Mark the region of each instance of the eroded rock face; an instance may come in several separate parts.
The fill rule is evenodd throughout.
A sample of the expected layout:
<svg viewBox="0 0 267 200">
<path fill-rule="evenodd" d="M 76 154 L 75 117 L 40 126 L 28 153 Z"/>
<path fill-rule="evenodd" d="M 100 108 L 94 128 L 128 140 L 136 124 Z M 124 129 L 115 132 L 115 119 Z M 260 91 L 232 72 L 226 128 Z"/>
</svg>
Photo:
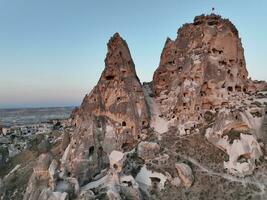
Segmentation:
<svg viewBox="0 0 267 200">
<path fill-rule="evenodd" d="M 240 176 L 251 175 L 256 167 L 255 161 L 258 161 L 263 154 L 260 146 L 257 140 L 257 132 L 263 118 L 263 117 L 254 116 L 248 111 L 238 111 L 232 112 L 226 109 L 220 111 L 217 117 L 213 126 L 206 131 L 206 136 L 209 141 L 228 154 L 229 158 L 224 162 L 224 167 L 233 174 Z M 257 121 L 259 126 L 257 128 Z"/>
<path fill-rule="evenodd" d="M 80 108 L 73 113 L 73 118 L 72 123 L 75 125 L 76 129 L 70 145 L 70 153 L 68 165 L 68 171 L 78 177 L 81 183 L 89 180 L 103 169 L 108 166 L 108 155 L 113 150 L 118 150 L 122 151 L 132 149 L 139 139 L 142 132 L 148 127 L 149 117 L 147 107 L 144 98 L 142 87 L 136 74 L 135 67 L 126 43 L 117 32 L 108 43 L 108 52 L 105 61 L 105 68 L 98 83 L 90 93 L 84 99 Z"/>
<path fill-rule="evenodd" d="M 163 116 L 171 120 L 175 120 L 184 123 L 190 120 L 195 122 L 194 124 L 200 123 L 203 115 L 203 110 L 210 110 L 229 105 L 229 95 L 236 92 L 247 92 L 248 74 L 246 67 L 243 49 L 237 30 L 233 24 L 228 19 L 223 19 L 217 15 L 212 14 L 206 16 L 202 15 L 195 18 L 193 23 L 183 25 L 178 31 L 178 37 L 173 41 L 167 38 L 161 57 L 160 63 L 158 68 L 155 72 L 153 78 L 153 83 L 154 91 L 160 103 Z"/>
<path fill-rule="evenodd" d="M 44 200 L 48 199 L 53 200 L 64 200 L 73 199 L 78 194 L 79 190 L 79 186 L 78 181 L 74 178 L 63 177 L 59 177 L 58 161 L 53 158 L 52 154 L 49 152 L 48 153 L 44 153 L 39 156 L 37 160 L 36 164 L 33 169 L 33 172 L 28 183 L 27 189 L 24 195 L 24 200 L 37 200 L 35 199 Z"/>
<path fill-rule="evenodd" d="M 163 174 L 158 172 L 152 171 L 147 169 L 146 165 L 144 165 L 141 169 L 139 173 L 138 174 L 137 173 L 136 180 L 142 189 L 143 190 L 148 190 L 154 188 L 154 187 L 160 190 L 164 188 L 167 177 Z"/>
<path fill-rule="evenodd" d="M 225 162 L 224 166 L 232 173 L 238 175 L 247 175 L 252 173 L 255 168 L 255 161 L 262 156 L 261 149 L 257 139 L 261 137 L 260 128 L 262 123 L 264 110 L 262 107 L 253 106 L 250 95 L 260 89 L 262 90 L 265 86 L 265 82 L 256 82 L 249 79 L 245 61 L 243 48 L 236 27 L 227 19 L 223 19 L 216 14 L 196 16 L 193 23 L 183 25 L 178 31 L 178 37 L 173 41 L 167 38 L 161 57 L 160 64 L 153 77 L 153 90 L 160 108 L 162 118 L 168 121 L 168 125 L 177 126 L 177 132 L 182 136 L 187 135 L 193 132 L 198 132 L 203 127 L 205 128 L 213 124 L 212 128 L 208 129 L 206 136 L 211 143 L 224 150 L 229 156 L 229 161 Z M 240 160 L 243 155 L 246 158 Z M 238 134 L 238 138 L 234 137 Z"/>
<path fill-rule="evenodd" d="M 167 39 L 161 58 L 160 64 L 154 75 L 152 83 L 141 85 L 136 73 L 133 61 L 126 43 L 117 33 L 108 41 L 108 51 L 105 61 L 105 68 L 98 83 L 90 93 L 85 97 L 81 106 L 73 111 L 69 121 L 73 126 L 70 132 L 62 135 L 62 142 L 58 148 L 62 157 L 52 157 L 50 153 L 44 150 L 38 159 L 28 186 L 24 199 L 143 199 L 172 199 L 183 198 L 183 196 L 176 197 L 167 191 L 175 191 L 175 195 L 186 191 L 186 198 L 191 199 L 196 194 L 203 198 L 199 191 L 199 185 L 204 184 L 206 193 L 210 188 L 205 183 L 215 184 L 212 180 L 221 176 L 224 182 L 234 177 L 223 172 L 222 166 L 233 174 L 243 176 L 252 174 L 256 168 L 256 163 L 263 154 L 258 139 L 266 142 L 266 136 L 262 134 L 265 111 L 265 93 L 260 94 L 261 99 L 254 99 L 258 96 L 252 93 L 263 87 L 263 83 L 258 84 L 247 78 L 247 73 L 242 45 L 236 29 L 231 22 L 216 15 L 212 14 L 207 16 L 202 15 L 195 18 L 194 23 L 186 24 L 178 30 L 178 38 L 174 41 Z M 191 196 L 187 191 L 196 191 Z M 182 186 L 188 189 L 178 188 Z M 214 149 L 218 151 L 213 154 Z"/>
<path fill-rule="evenodd" d="M 48 169 L 52 160 L 52 155 L 49 153 L 44 153 L 39 156 L 36 162 L 36 164 L 34 168 L 33 167 L 33 172 L 30 178 L 27 188 L 26 192 L 24 195 L 24 200 L 44 199 L 46 198 L 48 194 L 49 193 L 45 192 L 49 190 L 51 192 L 47 187 L 49 184 L 49 180 L 50 178 Z"/>
</svg>

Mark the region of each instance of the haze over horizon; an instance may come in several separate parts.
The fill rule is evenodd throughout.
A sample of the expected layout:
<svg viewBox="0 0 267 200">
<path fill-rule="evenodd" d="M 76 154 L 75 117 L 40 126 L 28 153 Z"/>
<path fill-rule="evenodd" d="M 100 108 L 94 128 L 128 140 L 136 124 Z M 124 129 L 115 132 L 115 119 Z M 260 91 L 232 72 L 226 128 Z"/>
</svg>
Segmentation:
<svg viewBox="0 0 267 200">
<path fill-rule="evenodd" d="M 133 59 L 135 63 L 137 74 L 142 82 L 151 81 L 154 72 L 158 66 L 161 52 L 167 36 L 175 40 L 178 28 L 183 24 L 192 22 L 196 15 L 211 13 L 211 8 L 215 6 L 215 13 L 231 20 L 237 28 L 242 41 L 245 52 L 247 68 L 251 77 L 258 80 L 267 80 L 267 70 L 265 62 L 267 41 L 266 39 L 267 29 L 265 25 L 267 17 L 267 1 L 260 0 L 256 3 L 252 1 L 209 0 L 203 1 L 192 0 L 188 1 L 182 0 L 176 0 L 156 2 L 151 0 L 145 1 L 126 1 L 120 0 L 114 1 L 56 0 L 38 1 L 32 0 L 24 1 L 16 0 L 12 1 L 0 0 L 0 23 L 1 27 L 0 36 L 1 43 L 0 50 L 0 69 L 1 73 L 0 84 L 0 108 L 29 107 L 72 106 L 79 105 L 84 97 L 96 84 L 105 65 L 104 61 L 107 50 L 106 45 L 109 39 L 115 32 L 119 32 L 128 44 Z"/>
</svg>

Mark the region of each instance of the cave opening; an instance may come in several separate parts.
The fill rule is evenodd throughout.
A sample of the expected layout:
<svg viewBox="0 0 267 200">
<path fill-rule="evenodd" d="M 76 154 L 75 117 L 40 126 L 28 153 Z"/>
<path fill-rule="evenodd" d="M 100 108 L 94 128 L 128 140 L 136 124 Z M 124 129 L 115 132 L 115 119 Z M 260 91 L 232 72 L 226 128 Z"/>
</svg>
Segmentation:
<svg viewBox="0 0 267 200">
<path fill-rule="evenodd" d="M 235 89 L 237 92 L 241 92 L 241 86 L 237 85 L 236 84 Z"/>
<path fill-rule="evenodd" d="M 226 88 L 228 89 L 227 90 L 230 92 L 234 91 L 232 90 L 234 89 L 230 86 Z"/>
<path fill-rule="evenodd" d="M 113 168 L 116 169 L 118 169 L 118 165 L 117 164 L 113 164 Z"/>
<path fill-rule="evenodd" d="M 91 157 L 94 153 L 94 146 L 91 146 L 89 149 L 89 157 Z"/>
<path fill-rule="evenodd" d="M 108 75 L 104 78 L 106 78 L 106 80 L 112 80 L 116 77 L 113 75 Z"/>
</svg>

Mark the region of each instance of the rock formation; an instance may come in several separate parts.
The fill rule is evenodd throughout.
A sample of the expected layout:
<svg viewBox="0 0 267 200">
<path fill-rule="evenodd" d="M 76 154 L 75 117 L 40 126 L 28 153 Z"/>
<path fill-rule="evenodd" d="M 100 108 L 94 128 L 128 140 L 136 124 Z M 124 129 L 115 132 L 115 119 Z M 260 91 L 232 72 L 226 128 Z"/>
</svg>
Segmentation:
<svg viewBox="0 0 267 200">
<path fill-rule="evenodd" d="M 245 61 L 243 48 L 236 28 L 229 20 L 223 19 L 217 15 L 212 14 L 205 16 L 203 15 L 195 17 L 194 23 L 186 24 L 178 30 L 178 38 L 174 41 L 167 39 L 161 57 L 160 64 L 153 77 L 153 87 L 163 118 L 167 119 L 171 125 L 178 126 L 178 131 L 180 135 L 189 134 L 197 129 L 214 122 L 213 129 L 208 129 L 206 136 L 208 140 L 229 154 L 231 164 L 224 164 L 232 173 L 241 175 L 252 173 L 255 167 L 255 159 L 259 159 L 262 154 L 259 145 L 256 140 L 259 127 L 256 124 L 250 125 L 256 120 L 262 121 L 261 116 L 253 117 L 250 111 L 245 111 L 247 104 L 241 101 L 248 98 L 248 94 L 255 91 L 253 82 L 247 78 L 248 74 Z M 241 155 L 247 155 L 248 160 L 243 163 L 243 167 L 240 166 L 238 160 Z M 230 144 L 231 133 L 239 133 L 236 143 Z M 239 155 L 232 155 L 238 152 L 237 148 L 247 149 L 241 151 Z M 264 107 L 255 109 L 260 113 L 264 112 Z M 227 145 L 220 144 L 222 138 L 227 141 Z M 229 112 L 228 117 L 220 117 L 225 114 Z M 229 139 L 224 137 L 230 132 Z M 251 136 L 242 136 L 247 133 Z M 235 150 L 229 150 L 230 146 Z M 240 142 L 246 140 L 246 142 Z"/>
<path fill-rule="evenodd" d="M 154 158 L 158 156 L 160 150 L 160 146 L 156 143 L 152 142 L 141 142 L 138 144 L 137 151 L 138 156 L 144 160 L 149 160 Z"/>
<path fill-rule="evenodd" d="M 178 175 L 183 183 L 185 185 L 183 186 L 189 187 L 193 184 L 194 178 L 192 174 L 192 172 L 191 168 L 187 165 L 183 163 L 177 163 L 175 166 L 177 170 L 178 174 Z"/>
<path fill-rule="evenodd" d="M 247 92 L 248 76 L 242 45 L 236 28 L 229 20 L 223 19 L 217 15 L 212 14 L 205 16 L 203 15 L 195 17 L 194 23 L 186 24 L 178 30 L 178 35 L 177 39 L 173 41 L 168 38 L 165 44 L 158 69 L 155 72 L 153 78 L 153 88 L 157 97 L 158 97 L 163 115 L 170 120 L 176 120 L 182 123 L 192 120 L 195 124 L 202 123 L 203 115 L 205 110 L 212 110 L 223 107 L 228 106 L 229 102 L 229 96 L 236 93 Z"/>
<path fill-rule="evenodd" d="M 256 91 L 267 91 L 267 82 L 265 81 L 255 81 L 257 80 L 253 81 L 253 85 L 255 86 Z"/>
<path fill-rule="evenodd" d="M 105 68 L 98 83 L 90 93 L 85 97 L 81 106 L 75 116 L 73 122 L 76 128 L 74 135 L 70 144 L 70 152 L 68 166 L 68 171 L 78 178 L 80 183 L 88 181 L 96 174 L 108 166 L 108 155 L 113 150 L 128 150 L 134 147 L 140 136 L 148 126 L 149 118 L 148 110 L 145 101 L 141 84 L 136 74 L 135 67 L 126 43 L 117 32 L 108 43 L 108 52 L 105 61 Z"/>
<path fill-rule="evenodd" d="M 117 32 L 108 42 L 108 50 L 105 61 L 105 68 L 97 84 L 90 93 L 86 95 L 80 107 L 73 111 L 70 118 L 70 122 L 73 127 L 73 132 L 63 134 L 61 144 L 58 148 L 61 153 L 53 155 L 50 151 L 42 151 L 29 183 L 24 199 L 53 199 L 57 200 L 80 199 L 204 199 L 202 192 L 212 195 L 207 199 L 226 198 L 217 191 L 213 194 L 214 184 L 220 185 L 228 191 L 229 197 L 233 198 L 229 188 L 231 182 L 237 190 L 246 192 L 251 189 L 239 185 L 247 183 L 259 189 L 252 190 L 256 200 L 267 194 L 267 185 L 263 178 L 256 182 L 251 179 L 242 179 L 238 177 L 249 176 L 264 171 L 267 164 L 263 163 L 261 169 L 257 169 L 262 160 L 264 152 L 263 147 L 267 140 L 265 131 L 267 94 L 262 93 L 258 95 L 256 91 L 265 87 L 264 83 L 257 83 L 248 78 L 244 53 L 237 29 L 230 21 L 215 14 L 196 16 L 193 23 L 183 25 L 178 31 L 178 37 L 173 41 L 167 38 L 161 57 L 159 67 L 155 72 L 151 83 L 141 84 L 136 74 L 135 67 L 126 43 Z M 226 173 L 223 168 L 228 169 Z M 261 176 L 257 174 L 254 178 Z"/>
</svg>

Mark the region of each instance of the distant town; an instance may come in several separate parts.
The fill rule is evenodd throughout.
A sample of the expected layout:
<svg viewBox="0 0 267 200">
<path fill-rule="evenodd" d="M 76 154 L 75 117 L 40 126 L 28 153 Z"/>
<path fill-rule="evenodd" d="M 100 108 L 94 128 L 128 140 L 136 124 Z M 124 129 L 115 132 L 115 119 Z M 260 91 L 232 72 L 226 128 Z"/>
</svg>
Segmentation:
<svg viewBox="0 0 267 200">
<path fill-rule="evenodd" d="M 5 163 L 11 158 L 18 154 L 24 150 L 32 148 L 36 142 L 41 142 L 35 140 L 43 140 L 39 138 L 44 138 L 52 144 L 56 142 L 59 138 L 57 137 L 62 134 L 65 129 L 68 125 L 68 119 L 72 110 L 72 107 L 62 108 L 43 108 L 21 109 L 5 109 L 0 110 L 1 119 L 0 124 L 0 166 Z M 16 114 L 20 112 L 20 115 Z"/>
</svg>

